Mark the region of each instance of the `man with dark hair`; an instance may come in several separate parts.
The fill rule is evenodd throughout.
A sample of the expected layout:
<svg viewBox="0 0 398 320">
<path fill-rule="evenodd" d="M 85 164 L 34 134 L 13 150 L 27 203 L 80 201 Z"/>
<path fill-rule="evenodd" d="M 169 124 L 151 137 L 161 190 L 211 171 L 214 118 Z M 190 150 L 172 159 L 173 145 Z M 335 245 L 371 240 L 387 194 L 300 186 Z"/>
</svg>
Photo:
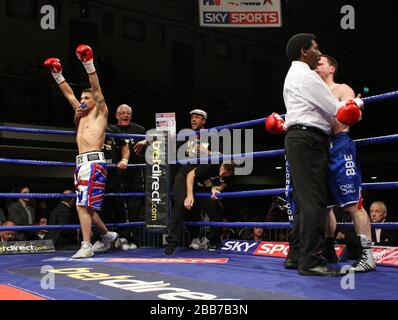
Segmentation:
<svg viewBox="0 0 398 320">
<path fill-rule="evenodd" d="M 79 154 L 76 158 L 75 181 L 77 197 L 76 206 L 82 231 L 83 239 L 80 250 L 71 258 L 77 259 L 90 257 L 94 255 L 91 240 L 91 229 L 93 224 L 97 227 L 102 236 L 106 249 L 110 249 L 118 237 L 117 233 L 108 231 L 97 211 L 101 210 L 107 175 L 105 158 L 101 149 L 104 143 L 105 135 L 107 124 L 108 109 L 100 85 L 98 76 L 95 69 L 92 49 L 86 45 L 79 45 L 76 50 L 76 54 L 78 58 L 82 63 L 87 72 L 91 88 L 85 90 L 81 93 L 80 102 L 75 96 L 72 89 L 65 80 L 62 74 L 62 67 L 59 59 L 55 58 L 48 58 L 43 65 L 49 68 L 62 93 L 74 110 L 83 109 L 87 111 L 82 117 L 78 119 L 76 140 L 78 148 Z"/>
<path fill-rule="evenodd" d="M 290 250 L 284 265 L 290 269 L 299 269 L 299 275 L 340 276 L 340 272 L 329 267 L 322 255 L 322 251 L 325 239 L 327 212 L 326 208 L 327 198 L 328 142 L 336 116 L 344 124 L 351 125 L 359 121 L 360 113 L 357 103 L 362 106 L 363 102 L 359 99 L 355 101 L 349 100 L 343 108 L 338 109 L 340 103 L 333 95 L 328 87 L 315 71 L 321 56 L 314 34 L 297 34 L 290 39 L 287 45 L 286 52 L 288 58 L 292 63 L 285 80 L 283 95 L 287 111 L 285 123 L 275 115 L 271 115 L 267 121 L 267 128 L 270 132 L 279 133 L 287 130 L 285 141 L 286 157 L 290 168 L 290 172 L 294 187 L 294 197 L 297 208 L 297 213 L 294 217 L 293 228 L 289 235 Z"/>
<path fill-rule="evenodd" d="M 31 204 L 32 203 L 30 198 L 26 198 L 20 197 L 16 202 L 12 203 L 9 209 L 9 214 L 8 219 L 18 225 L 24 226 L 29 225 L 33 225 L 35 221 L 35 210 Z M 17 240 L 21 241 L 23 240 L 27 240 L 28 236 L 28 232 L 16 232 L 16 236 Z M 30 193 L 30 188 L 26 186 L 22 186 L 16 190 L 20 193 Z"/>
<path fill-rule="evenodd" d="M 191 170 L 195 169 L 198 158 L 212 155 L 211 154 L 210 143 L 200 140 L 200 130 L 205 129 L 206 122 L 208 117 L 207 112 L 198 108 L 196 108 L 190 111 L 190 129 L 196 131 L 196 134 L 189 137 L 188 141 L 181 142 L 177 142 L 177 147 L 184 151 L 184 156 L 190 159 L 192 163 L 174 166 L 170 166 L 171 173 L 170 176 L 173 177 L 173 208 L 177 202 L 182 206 L 182 210 L 186 213 L 187 212 L 183 207 L 183 203 L 186 196 L 186 180 L 187 175 Z M 177 243 L 181 237 L 180 232 L 182 233 L 182 222 L 183 214 L 178 213 L 175 215 L 173 214 L 169 224 L 170 224 L 169 229 L 172 233 L 168 239 L 179 239 L 175 241 L 173 240 L 170 242 Z M 199 237 L 200 231 L 198 227 L 187 227 L 188 230 L 191 236 L 192 241 L 190 247 L 194 249 L 200 249 L 202 246 L 202 242 Z M 214 203 L 206 203 L 205 200 L 202 204 L 202 208 L 209 204 L 211 210 L 215 209 Z M 179 192 L 180 198 L 176 197 L 177 193 L 183 187 L 185 191 Z M 181 227 L 181 229 L 176 229 L 176 225 Z M 218 207 L 218 208 L 222 213 L 222 208 Z M 174 222 L 175 218 L 180 222 Z"/>
<path fill-rule="evenodd" d="M 361 254 L 359 258 L 352 266 L 350 270 L 358 272 L 366 272 L 375 270 L 376 266 L 371 248 L 372 243 L 371 236 L 371 229 L 369 216 L 362 205 L 361 192 L 361 175 L 357 157 L 355 142 L 349 136 L 349 127 L 337 121 L 336 120 L 333 126 L 331 142 L 329 150 L 329 165 L 328 180 L 329 188 L 335 201 L 344 212 L 348 212 L 352 217 L 361 248 Z M 335 97 L 340 101 L 345 101 L 355 98 L 355 93 L 348 85 L 334 82 L 334 78 L 336 74 L 337 62 L 332 56 L 322 55 L 317 67 L 315 71 L 319 74 L 322 79 L 329 87 Z M 336 219 L 332 209 L 330 209 L 328 219 L 327 234 L 324 251 L 324 256 L 330 262 L 337 262 L 334 246 L 336 226 Z"/>
</svg>

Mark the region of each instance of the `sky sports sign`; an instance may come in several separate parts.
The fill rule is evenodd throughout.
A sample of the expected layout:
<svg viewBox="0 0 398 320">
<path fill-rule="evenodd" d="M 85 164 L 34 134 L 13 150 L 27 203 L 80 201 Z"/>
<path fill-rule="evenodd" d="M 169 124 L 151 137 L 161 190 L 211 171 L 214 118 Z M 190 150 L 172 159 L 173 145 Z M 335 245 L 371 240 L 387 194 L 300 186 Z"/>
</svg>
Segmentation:
<svg viewBox="0 0 398 320">
<path fill-rule="evenodd" d="M 282 27 L 281 12 L 281 4 L 280 0 L 243 0 L 239 1 L 235 0 L 199 0 L 200 8 L 200 25 L 208 27 L 242 27 L 246 28 L 251 27 Z"/>
<path fill-rule="evenodd" d="M 226 253 L 233 253 L 253 255 L 262 256 L 282 258 L 286 258 L 289 250 L 289 243 L 285 242 L 272 242 L 264 241 L 260 242 L 239 240 L 224 240 L 221 246 L 220 251 Z M 335 245 L 336 254 L 341 260 L 345 260 L 345 245 Z"/>
</svg>

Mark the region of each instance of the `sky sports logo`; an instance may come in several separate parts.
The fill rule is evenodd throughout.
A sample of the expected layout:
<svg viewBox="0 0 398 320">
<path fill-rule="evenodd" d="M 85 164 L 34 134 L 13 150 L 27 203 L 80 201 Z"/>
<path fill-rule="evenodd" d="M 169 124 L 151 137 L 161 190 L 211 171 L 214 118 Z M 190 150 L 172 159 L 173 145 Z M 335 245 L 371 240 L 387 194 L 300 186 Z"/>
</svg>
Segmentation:
<svg viewBox="0 0 398 320">
<path fill-rule="evenodd" d="M 200 2 L 200 15 L 201 25 L 203 26 L 222 27 L 220 26 L 229 27 L 282 27 L 281 6 L 280 0 L 259 0 L 247 1 L 209 0 L 204 0 Z"/>
<path fill-rule="evenodd" d="M 266 12 L 203 12 L 203 19 L 204 23 L 209 24 L 230 24 L 234 25 L 261 24 L 274 25 L 276 26 L 280 24 L 279 13 L 275 11 L 270 11 Z"/>
</svg>

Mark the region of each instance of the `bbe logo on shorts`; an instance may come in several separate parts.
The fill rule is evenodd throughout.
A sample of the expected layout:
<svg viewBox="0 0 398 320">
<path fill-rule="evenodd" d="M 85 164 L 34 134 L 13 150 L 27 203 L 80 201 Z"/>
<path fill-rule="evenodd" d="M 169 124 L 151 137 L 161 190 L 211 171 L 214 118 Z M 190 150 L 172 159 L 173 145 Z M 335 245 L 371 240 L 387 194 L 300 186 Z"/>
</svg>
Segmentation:
<svg viewBox="0 0 398 320">
<path fill-rule="evenodd" d="M 344 155 L 345 167 L 346 176 L 353 176 L 356 174 L 355 167 L 355 163 L 353 157 L 353 155 Z"/>
</svg>

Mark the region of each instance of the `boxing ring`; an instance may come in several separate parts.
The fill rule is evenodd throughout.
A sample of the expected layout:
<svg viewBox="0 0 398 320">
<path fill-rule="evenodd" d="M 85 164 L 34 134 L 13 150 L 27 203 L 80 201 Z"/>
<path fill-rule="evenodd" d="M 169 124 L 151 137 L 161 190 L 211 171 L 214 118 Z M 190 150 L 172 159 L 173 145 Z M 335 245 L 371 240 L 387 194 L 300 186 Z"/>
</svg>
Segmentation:
<svg viewBox="0 0 398 320">
<path fill-rule="evenodd" d="M 219 249 L 215 251 L 201 250 L 190 250 L 179 246 L 174 256 L 163 256 L 163 247 L 141 247 L 132 251 L 113 250 L 103 254 L 97 253 L 92 259 L 72 260 L 70 251 L 23 255 L 0 255 L 0 299 L 23 300 L 198 300 L 232 299 L 243 300 L 398 300 L 398 268 L 378 265 L 376 272 L 349 274 L 343 277 L 305 277 L 298 275 L 297 270 L 288 270 L 283 267 L 284 259 L 279 258 L 240 254 Z M 256 226 L 271 229 L 290 229 L 290 223 L 244 222 L 186 222 L 185 225 L 228 227 L 249 227 Z M 252 190 L 233 192 L 221 192 L 219 198 L 236 197 L 259 197 L 285 194 L 285 187 L 276 189 Z M 0 158 L 0 164 L 43 166 L 74 166 L 75 163 L 52 161 Z M 17 231 L 78 229 L 80 225 L 68 225 L 60 226 L 51 225 L 47 226 L 28 226 L 0 227 L 0 231 L 12 230 Z M 74 197 L 74 194 L 68 195 L 53 193 L 0 193 L 0 198 L 61 198 L 67 196 Z M 225 155 L 222 159 L 233 159 L 237 157 L 279 157 L 284 155 L 284 150 L 280 149 L 235 155 Z M 361 139 L 355 141 L 358 146 L 365 146 L 398 141 L 398 134 L 386 136 Z M 74 131 L 65 131 L 6 127 L 2 126 L 0 130 L 21 132 L 74 135 Z M 264 124 L 265 118 L 212 128 L 216 130 L 242 128 Z M 398 189 L 398 181 L 375 183 L 363 183 L 363 189 Z M 398 91 L 362 99 L 367 104 L 398 98 Z M 145 221 L 132 223 L 109 224 L 108 227 L 128 228 L 145 226 Z M 143 197 L 145 193 L 111 193 L 107 197 Z M 398 229 L 398 223 L 371 224 L 373 228 Z M 131 137 L 145 139 L 143 135 L 108 134 L 114 137 Z M 341 267 L 351 264 L 353 261 L 342 261 L 335 265 Z M 211 193 L 198 193 L 194 197 L 209 197 Z M 144 166 L 145 165 L 128 165 L 131 169 Z M 340 224 L 347 228 L 352 228 L 353 224 Z"/>
</svg>

